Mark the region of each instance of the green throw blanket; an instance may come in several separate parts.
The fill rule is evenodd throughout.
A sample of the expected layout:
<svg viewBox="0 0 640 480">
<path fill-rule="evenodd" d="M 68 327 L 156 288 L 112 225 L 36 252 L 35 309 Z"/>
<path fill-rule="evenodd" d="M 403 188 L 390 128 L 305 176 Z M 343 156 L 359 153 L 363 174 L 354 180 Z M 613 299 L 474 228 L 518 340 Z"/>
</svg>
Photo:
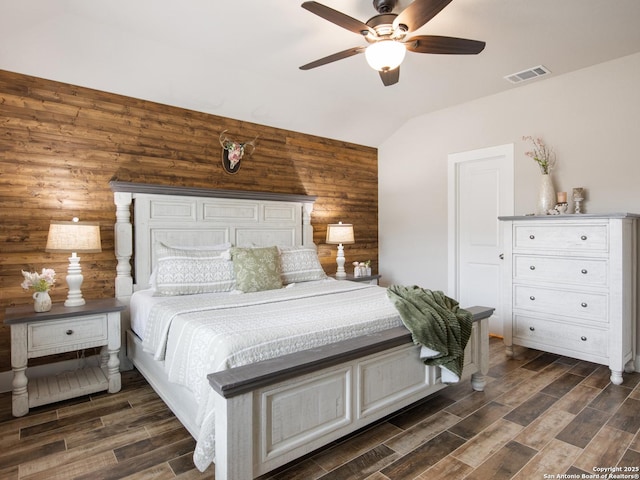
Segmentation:
<svg viewBox="0 0 640 480">
<path fill-rule="evenodd" d="M 459 307 L 458 302 L 446 296 L 440 291 L 433 291 L 414 286 L 404 286 L 392 285 L 387 290 L 387 294 L 402 318 L 403 323 L 412 334 L 413 341 L 422 346 L 420 358 L 428 365 L 436 365 L 443 368 L 442 379 L 444 383 L 450 383 L 458 381 L 462 373 L 464 362 L 464 349 L 471 335 L 473 314 Z M 453 375 L 445 375 L 445 370 L 449 371 Z"/>
</svg>

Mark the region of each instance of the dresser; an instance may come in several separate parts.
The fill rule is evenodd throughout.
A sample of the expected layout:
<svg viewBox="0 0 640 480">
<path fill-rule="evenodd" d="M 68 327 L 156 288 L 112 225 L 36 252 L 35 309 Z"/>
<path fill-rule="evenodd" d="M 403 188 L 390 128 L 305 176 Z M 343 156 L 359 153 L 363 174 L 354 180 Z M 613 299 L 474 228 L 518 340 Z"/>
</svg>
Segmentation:
<svg viewBox="0 0 640 480">
<path fill-rule="evenodd" d="M 26 415 L 30 408 L 104 390 L 114 393 L 119 391 L 121 387 L 118 353 L 120 348 L 120 312 L 126 307 L 114 299 L 101 299 L 97 300 L 87 300 L 85 305 L 76 307 L 66 307 L 62 304 L 54 304 L 50 312 L 35 313 L 31 304 L 6 309 L 4 323 L 11 327 L 11 360 L 13 373 L 12 412 L 15 417 Z M 101 347 L 100 360 L 99 365 L 92 365 L 89 361 L 75 369 L 57 374 L 34 377 L 27 375 L 28 359 L 67 352 L 78 351 L 94 347 Z"/>
<path fill-rule="evenodd" d="M 619 384 L 623 383 L 623 371 L 633 371 L 636 337 L 637 221 L 639 215 L 621 213 L 604 215 L 591 214 L 571 215 L 500 217 L 504 234 L 504 267 L 502 271 L 502 291 L 504 319 L 504 340 L 508 355 L 513 356 L 515 345 L 526 347 L 605 365 L 611 369 L 611 383 Z"/>
</svg>

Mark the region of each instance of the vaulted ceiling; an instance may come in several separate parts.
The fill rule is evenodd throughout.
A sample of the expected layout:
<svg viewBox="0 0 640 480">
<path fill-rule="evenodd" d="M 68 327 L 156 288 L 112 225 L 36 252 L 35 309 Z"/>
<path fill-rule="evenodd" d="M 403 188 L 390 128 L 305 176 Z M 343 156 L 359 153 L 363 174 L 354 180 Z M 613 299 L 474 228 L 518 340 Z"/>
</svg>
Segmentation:
<svg viewBox="0 0 640 480">
<path fill-rule="evenodd" d="M 402 65 L 399 84 L 385 87 L 361 54 L 308 71 L 299 70 L 299 66 L 347 48 L 366 45 L 364 39 L 301 8 L 298 0 L 120 0 L 98 1 L 76 0 L 0 0 L 0 69 L 46 78 L 251 122 L 376 147 L 409 118 L 520 86 L 505 81 L 504 76 L 541 64 L 550 69 L 552 77 L 640 51 L 640 0 L 455 0 L 416 33 L 461 37 L 486 41 L 486 50 L 475 56 L 430 55 L 408 52 Z M 370 0 L 328 0 L 319 2 L 364 22 L 377 13 Z M 398 12 L 411 3 L 407 0 L 399 0 Z"/>
</svg>

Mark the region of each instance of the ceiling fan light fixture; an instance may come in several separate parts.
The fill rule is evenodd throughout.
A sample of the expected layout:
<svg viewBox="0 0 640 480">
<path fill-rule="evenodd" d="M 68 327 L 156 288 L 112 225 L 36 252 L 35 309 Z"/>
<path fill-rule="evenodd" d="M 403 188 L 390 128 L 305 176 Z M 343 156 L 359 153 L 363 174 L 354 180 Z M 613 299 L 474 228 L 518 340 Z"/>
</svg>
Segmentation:
<svg viewBox="0 0 640 480">
<path fill-rule="evenodd" d="M 380 40 L 380 41 L 373 43 L 366 48 L 365 55 L 367 62 L 373 69 L 380 71 L 392 70 L 398 67 L 404 59 L 406 52 L 406 48 L 404 44 L 393 40 Z"/>
</svg>

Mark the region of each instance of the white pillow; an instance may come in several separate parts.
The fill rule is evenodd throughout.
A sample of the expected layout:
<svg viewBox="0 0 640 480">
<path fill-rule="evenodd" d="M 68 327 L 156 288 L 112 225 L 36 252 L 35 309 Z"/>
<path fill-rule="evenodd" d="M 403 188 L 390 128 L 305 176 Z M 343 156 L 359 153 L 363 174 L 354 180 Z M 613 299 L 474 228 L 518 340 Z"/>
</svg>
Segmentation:
<svg viewBox="0 0 640 480">
<path fill-rule="evenodd" d="M 325 279 L 327 277 L 321 265 L 317 255 L 317 249 L 315 245 L 312 246 L 279 246 L 282 283 L 285 285 L 292 283 Z"/>
<path fill-rule="evenodd" d="M 169 247 L 161 243 L 156 247 L 157 263 L 155 270 L 155 295 L 160 296 L 183 295 L 217 292 L 227 292 L 235 289 L 235 277 L 233 264 L 228 250 L 213 249 L 209 250 L 199 249 L 181 249 Z"/>
</svg>

